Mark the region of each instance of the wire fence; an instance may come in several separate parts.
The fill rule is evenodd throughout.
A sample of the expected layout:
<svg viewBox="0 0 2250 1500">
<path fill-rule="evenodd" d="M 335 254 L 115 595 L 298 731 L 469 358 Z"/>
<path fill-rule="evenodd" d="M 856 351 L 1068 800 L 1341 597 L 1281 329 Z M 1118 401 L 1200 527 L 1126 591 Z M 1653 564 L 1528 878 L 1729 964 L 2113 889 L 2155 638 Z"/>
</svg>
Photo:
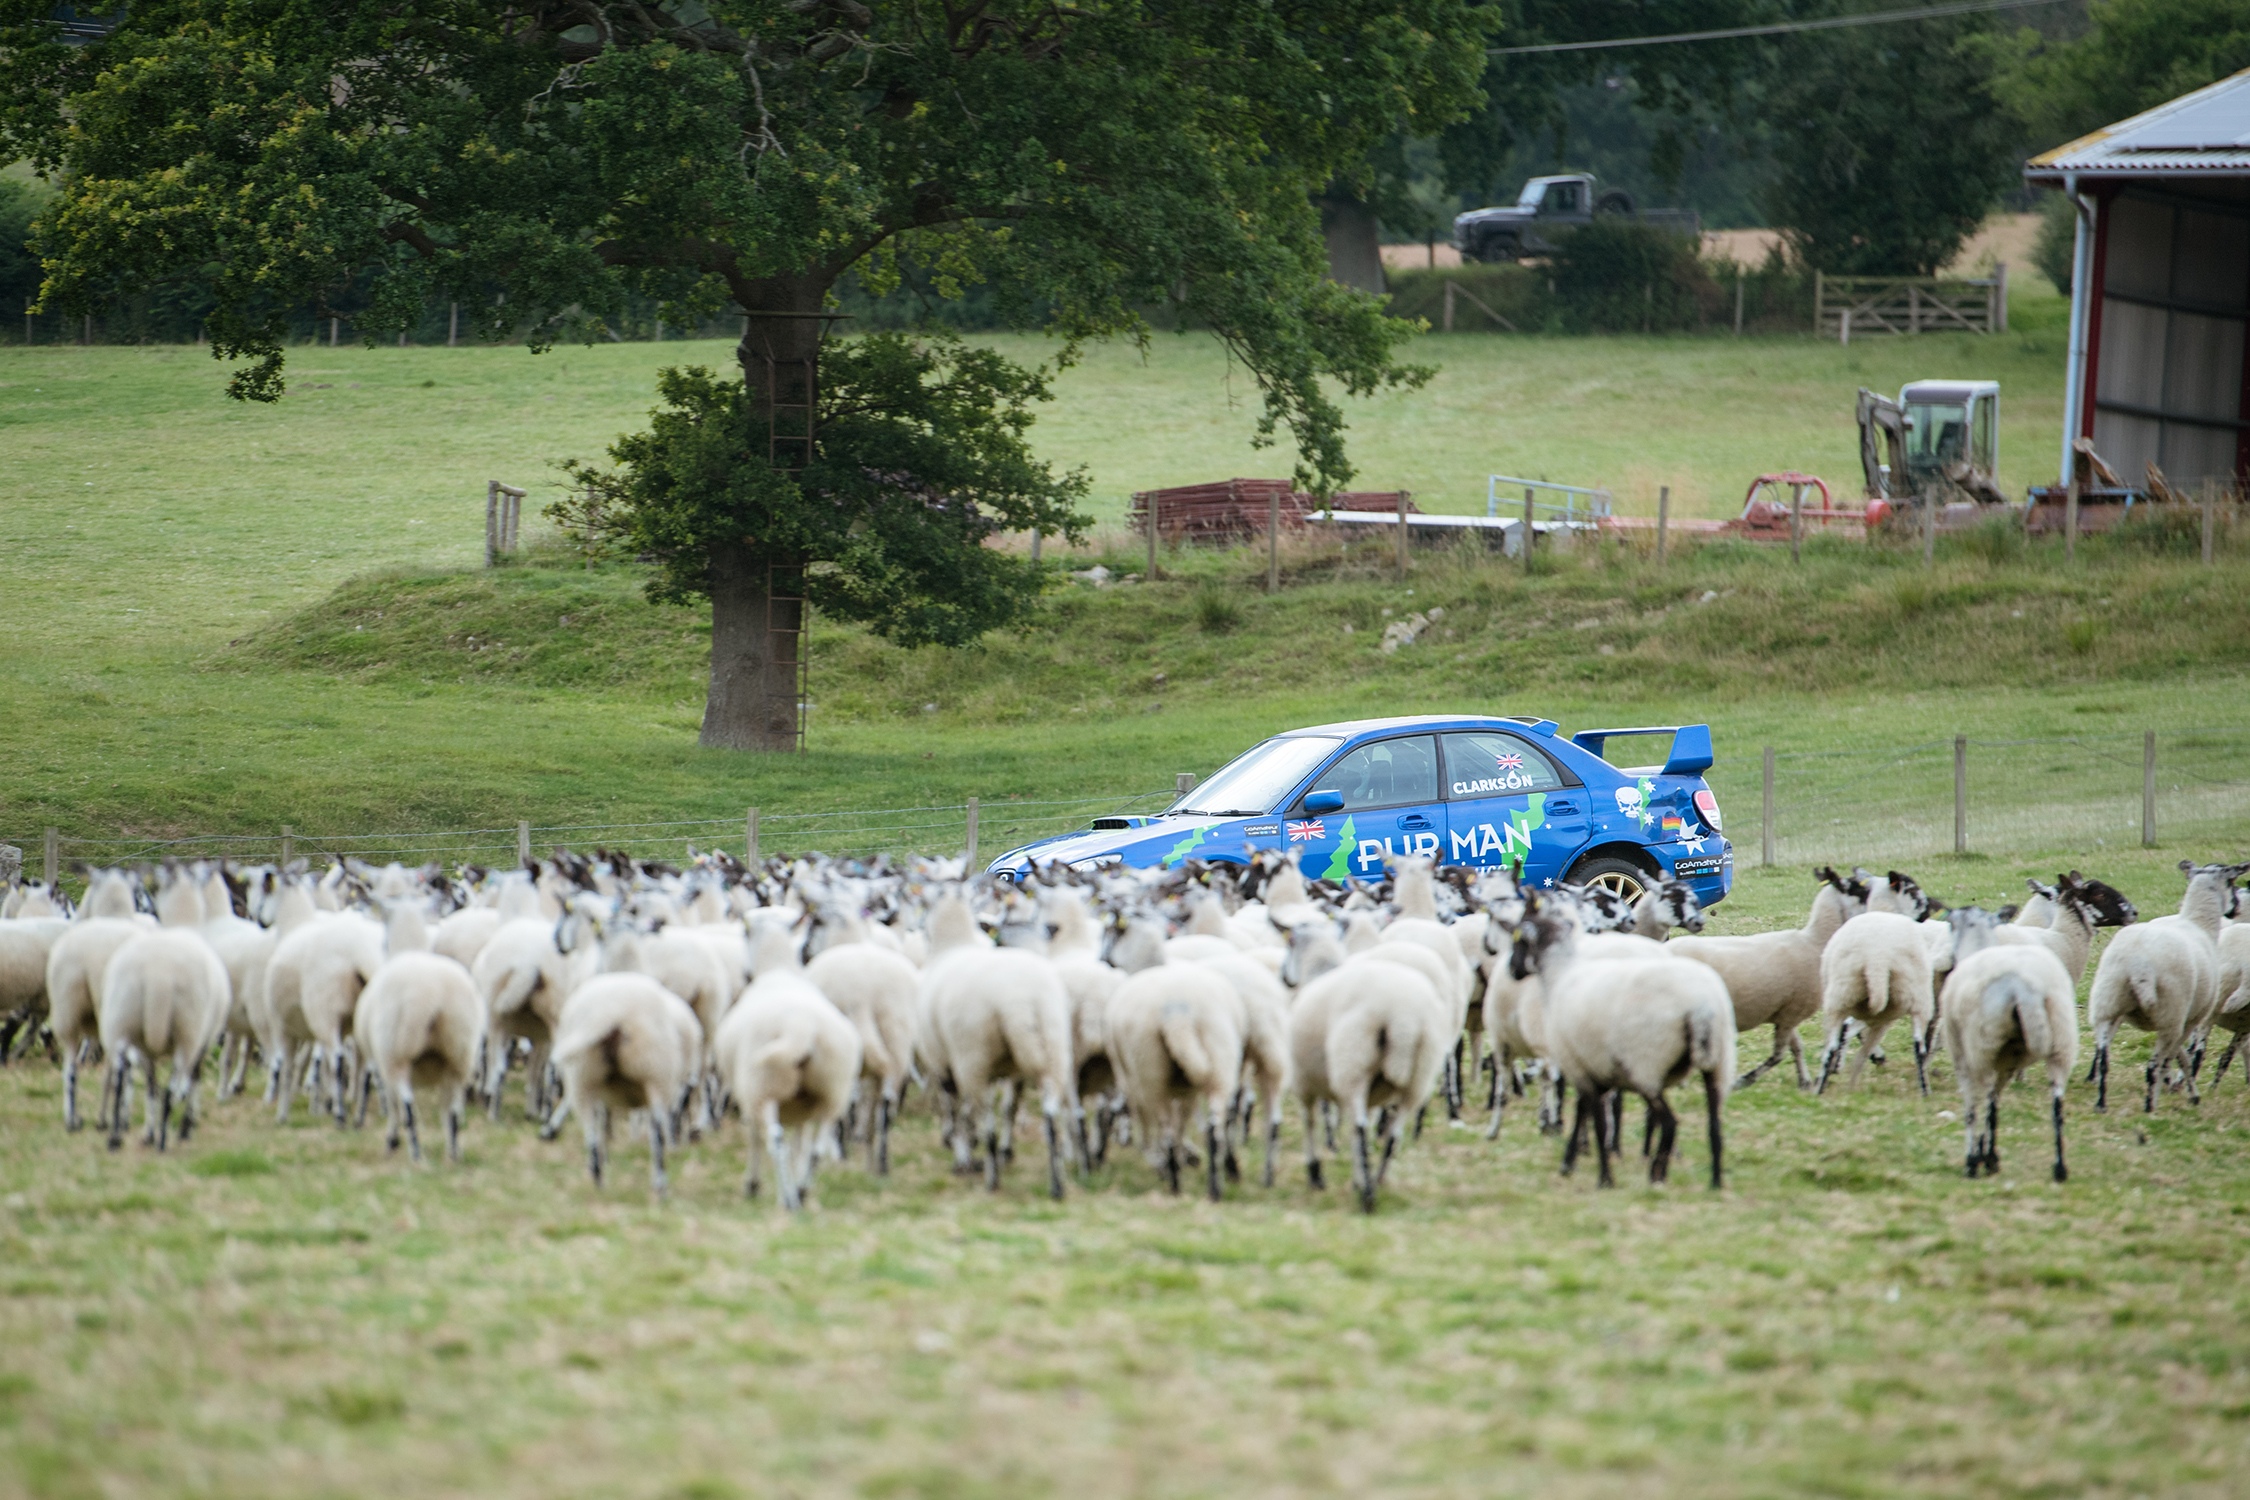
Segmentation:
<svg viewBox="0 0 2250 1500">
<path fill-rule="evenodd" d="M 1770 753 L 1722 758 L 1709 773 L 1737 847 L 1737 865 L 1900 862 L 1951 852 L 2011 855 L 2094 852 L 2103 848 L 2199 844 L 2210 856 L 2250 849 L 2250 729 L 2224 728 L 2001 739 L 1960 736 L 1912 744 Z M 246 862 L 349 858 L 375 862 L 499 865 L 560 847 L 624 849 L 644 858 L 683 858 L 714 848 L 745 856 L 819 852 L 839 857 L 989 855 L 1043 837 L 1082 828 L 1096 815 L 1156 812 L 1180 794 L 1178 787 L 1129 794 L 1046 800 L 1018 799 L 810 812 L 746 810 L 742 816 L 547 825 L 524 822 L 463 829 L 317 833 L 284 828 L 247 834 L 62 834 L 0 840 L 23 848 L 25 872 L 220 856 Z"/>
<path fill-rule="evenodd" d="M 560 847 L 623 849 L 639 857 L 679 859 L 715 849 L 750 858 L 818 852 L 838 857 L 990 855 L 1039 838 L 1082 828 L 1095 816 L 1152 812 L 1170 803 L 1179 793 L 1167 788 L 1131 794 L 1044 800 L 1009 798 L 904 807 L 794 812 L 748 808 L 739 816 L 651 821 L 537 824 L 526 821 L 467 829 L 321 833 L 283 827 L 263 832 L 150 836 L 125 831 L 114 835 L 68 834 L 53 828 L 31 838 L 0 839 L 25 851 L 25 870 L 58 874 L 78 864 L 106 866 L 175 859 L 224 858 L 249 863 L 350 858 L 375 863 L 500 865 Z"/>
<path fill-rule="evenodd" d="M 1763 759 L 1729 758 L 1710 772 L 1736 840 L 1738 866 L 1755 860 L 1788 866 L 1911 859 L 1947 853 L 2026 855 L 2122 847 L 2208 845 L 2212 855 L 2250 844 L 2250 729 L 2227 728 L 1995 739 L 1958 736 L 1915 744 L 1772 754 L 1770 783 Z"/>
</svg>

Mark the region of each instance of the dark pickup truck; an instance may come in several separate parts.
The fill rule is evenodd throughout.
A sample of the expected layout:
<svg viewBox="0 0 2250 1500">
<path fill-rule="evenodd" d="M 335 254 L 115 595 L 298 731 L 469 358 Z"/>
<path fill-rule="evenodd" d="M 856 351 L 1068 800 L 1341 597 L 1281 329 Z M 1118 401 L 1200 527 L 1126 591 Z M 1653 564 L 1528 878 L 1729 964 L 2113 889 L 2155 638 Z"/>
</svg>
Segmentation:
<svg viewBox="0 0 2250 1500">
<path fill-rule="evenodd" d="M 1552 252 L 1571 230 L 1589 223 L 1596 217 L 1615 217 L 1700 238 L 1700 216 L 1688 210 L 1654 210 L 1637 213 L 1630 196 L 1619 189 L 1602 190 L 1591 175 L 1573 174 L 1538 177 L 1527 180 L 1514 206 L 1479 209 L 1456 216 L 1452 242 L 1465 261 L 1505 262 Z"/>
</svg>

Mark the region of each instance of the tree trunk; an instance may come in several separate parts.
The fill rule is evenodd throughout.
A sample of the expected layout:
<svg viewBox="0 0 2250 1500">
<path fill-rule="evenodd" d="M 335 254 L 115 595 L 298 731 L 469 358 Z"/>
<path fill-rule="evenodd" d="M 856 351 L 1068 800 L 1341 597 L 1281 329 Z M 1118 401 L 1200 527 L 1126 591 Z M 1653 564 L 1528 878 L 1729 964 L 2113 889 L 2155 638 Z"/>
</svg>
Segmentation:
<svg viewBox="0 0 2250 1500">
<path fill-rule="evenodd" d="M 782 592 L 800 587 L 796 569 L 775 569 L 754 547 L 740 544 L 714 549 L 711 560 L 712 640 L 707 705 L 699 742 L 705 747 L 788 752 L 799 749 L 799 658 L 803 641 L 803 602 Z"/>
<path fill-rule="evenodd" d="M 800 659 L 806 642 L 801 558 L 774 553 L 754 532 L 735 544 L 713 548 L 709 576 L 713 626 L 707 704 L 699 742 L 706 747 L 791 753 L 801 747 Z M 768 451 L 751 457 L 792 472 L 811 458 L 812 420 L 821 320 L 805 315 L 819 312 L 831 277 L 785 277 L 735 287 L 738 303 L 750 311 L 739 352 L 754 434 L 770 435 Z"/>
</svg>

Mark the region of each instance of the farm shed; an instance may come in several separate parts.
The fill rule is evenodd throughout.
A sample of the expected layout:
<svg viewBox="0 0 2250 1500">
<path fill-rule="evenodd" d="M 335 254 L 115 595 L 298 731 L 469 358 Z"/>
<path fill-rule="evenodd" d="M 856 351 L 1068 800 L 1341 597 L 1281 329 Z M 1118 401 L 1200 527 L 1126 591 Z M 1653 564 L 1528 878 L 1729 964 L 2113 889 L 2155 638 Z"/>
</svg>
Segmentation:
<svg viewBox="0 0 2250 1500">
<path fill-rule="evenodd" d="M 2025 164 L 2026 181 L 2061 188 L 2078 206 L 2061 472 L 2068 481 L 2074 441 L 2085 437 L 2128 485 L 2138 485 L 2151 463 L 2176 487 L 2250 477 L 2250 184 L 2250 69 L 2036 157 Z"/>
</svg>

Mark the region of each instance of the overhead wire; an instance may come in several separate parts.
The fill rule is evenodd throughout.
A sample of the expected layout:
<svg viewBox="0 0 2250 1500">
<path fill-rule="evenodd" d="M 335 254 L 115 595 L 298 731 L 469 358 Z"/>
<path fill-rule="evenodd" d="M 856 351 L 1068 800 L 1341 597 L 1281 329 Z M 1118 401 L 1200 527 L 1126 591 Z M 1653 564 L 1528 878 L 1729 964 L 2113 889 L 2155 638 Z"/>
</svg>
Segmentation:
<svg viewBox="0 0 2250 1500">
<path fill-rule="evenodd" d="M 2065 0 L 1959 0 L 1955 3 L 1889 11 L 1690 32 L 1585 41 L 1546 43 L 1486 49 L 1488 58 L 1647 47 L 1900 23 L 1965 14 L 1998 12 L 2065 3 Z"/>
</svg>

